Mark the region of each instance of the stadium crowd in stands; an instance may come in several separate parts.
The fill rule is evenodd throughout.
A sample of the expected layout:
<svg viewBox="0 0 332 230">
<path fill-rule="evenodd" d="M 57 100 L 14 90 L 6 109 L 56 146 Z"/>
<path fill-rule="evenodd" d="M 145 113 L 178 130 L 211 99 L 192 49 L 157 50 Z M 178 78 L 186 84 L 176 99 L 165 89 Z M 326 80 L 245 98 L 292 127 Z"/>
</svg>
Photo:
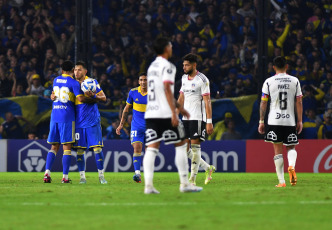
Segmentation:
<svg viewBox="0 0 332 230">
<path fill-rule="evenodd" d="M 243 96 L 259 92 L 257 69 L 257 17 L 258 1 L 254 0 L 117 0 L 93 0 L 93 7 L 93 77 L 98 80 L 108 99 L 106 103 L 100 104 L 101 108 L 120 110 L 123 107 L 129 89 L 138 86 L 138 73 L 144 72 L 155 56 L 151 48 L 153 40 L 161 36 L 169 36 L 173 41 L 173 57 L 171 61 L 177 65 L 177 81 L 182 75 L 182 57 L 189 52 L 197 54 L 201 62 L 197 68 L 211 80 L 211 97 L 216 99 Z M 0 0 L 0 97 L 14 97 L 32 94 L 49 97 L 52 90 L 52 81 L 59 73 L 59 67 L 64 60 L 74 58 L 75 18 L 75 0 L 21 1 L 22 4 L 17 5 L 20 1 Z M 289 63 L 289 73 L 299 78 L 304 94 L 303 103 L 305 116 L 303 138 L 325 138 L 331 137 L 332 83 L 332 2 L 328 0 L 271 0 L 271 11 L 268 29 L 268 53 L 269 63 L 267 67 L 269 76 L 273 75 L 272 61 L 275 56 L 284 55 Z"/>
</svg>

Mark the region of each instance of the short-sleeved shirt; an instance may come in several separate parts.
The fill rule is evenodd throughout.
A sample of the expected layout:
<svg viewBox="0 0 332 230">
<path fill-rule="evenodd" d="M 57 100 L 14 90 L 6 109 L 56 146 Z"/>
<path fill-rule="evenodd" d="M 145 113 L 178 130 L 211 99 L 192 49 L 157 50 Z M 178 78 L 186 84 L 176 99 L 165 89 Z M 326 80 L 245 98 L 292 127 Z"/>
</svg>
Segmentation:
<svg viewBox="0 0 332 230">
<path fill-rule="evenodd" d="M 87 103 L 79 102 L 77 99 L 75 103 L 76 105 L 76 127 L 79 128 L 88 128 L 100 123 L 100 115 L 97 103 Z M 100 86 L 97 81 L 98 80 L 93 79 L 95 82 L 97 87 L 96 88 L 96 94 L 100 94 L 102 90 Z M 87 75 L 84 80 L 89 78 Z"/>
<path fill-rule="evenodd" d="M 73 78 L 69 75 L 64 74 L 59 76 L 54 79 L 53 86 L 53 91 L 56 97 L 56 101 L 53 101 L 51 117 L 51 121 L 60 123 L 69 122 L 75 121 L 75 103 L 76 97 L 82 95 L 80 88 L 80 84 Z"/>
<path fill-rule="evenodd" d="M 206 122 L 206 116 L 205 103 L 203 99 L 203 96 L 208 95 L 210 94 L 209 81 L 207 77 L 203 74 L 199 72 L 198 71 L 196 75 L 193 79 L 189 79 L 188 75 L 186 74 L 182 76 L 182 85 L 179 93 L 183 93 L 184 97 L 184 108 L 188 111 L 190 115 L 189 119 L 187 117 L 183 117 L 183 120 L 194 120 L 198 120 Z"/>
<path fill-rule="evenodd" d="M 130 90 L 126 103 L 133 106 L 133 114 L 132 125 L 131 123 L 132 128 L 138 129 L 140 128 L 145 129 L 145 121 L 144 117 L 146 109 L 147 101 L 147 93 L 143 94 L 141 91 L 141 87 L 137 87 Z"/>
<path fill-rule="evenodd" d="M 148 93 L 147 108 L 145 114 L 145 119 L 154 118 L 172 118 L 172 112 L 167 100 L 164 87 L 164 83 L 167 82 L 171 84 L 172 93 L 174 93 L 174 84 L 176 71 L 176 67 L 166 59 L 159 56 L 151 63 L 148 69 L 147 77 L 148 83 Z"/>
<path fill-rule="evenodd" d="M 268 117 L 268 125 L 292 126 L 296 126 L 295 119 L 295 103 L 296 97 L 302 97 L 301 87 L 299 81 L 296 77 L 289 75 L 285 73 L 280 73 L 265 80 L 262 89 L 262 101 L 270 97 L 270 109 Z"/>
</svg>

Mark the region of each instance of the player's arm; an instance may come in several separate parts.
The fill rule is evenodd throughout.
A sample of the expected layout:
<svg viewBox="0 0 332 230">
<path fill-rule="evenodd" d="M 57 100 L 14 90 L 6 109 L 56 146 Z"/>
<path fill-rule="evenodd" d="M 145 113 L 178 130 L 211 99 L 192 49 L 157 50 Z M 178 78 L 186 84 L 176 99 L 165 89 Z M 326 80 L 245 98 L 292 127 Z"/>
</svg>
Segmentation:
<svg viewBox="0 0 332 230">
<path fill-rule="evenodd" d="M 258 131 L 260 134 L 264 134 L 265 130 L 264 120 L 266 113 L 268 101 L 269 95 L 263 93 L 262 96 L 260 106 L 260 117 Z"/>
<path fill-rule="evenodd" d="M 184 96 L 183 92 L 180 91 L 180 94 L 178 99 L 177 102 L 180 106 L 184 106 Z"/>
<path fill-rule="evenodd" d="M 84 94 L 87 95 L 90 99 L 87 100 L 92 102 L 91 103 L 95 102 L 102 101 L 106 102 L 106 96 L 102 90 L 100 92 L 96 93 L 90 92 L 92 91 L 88 91 Z M 90 100 L 91 99 L 93 100 Z"/>
<path fill-rule="evenodd" d="M 132 105 L 127 103 L 122 113 L 122 115 L 120 123 L 116 130 L 116 132 L 119 136 L 121 133 L 121 129 L 122 129 L 124 124 L 126 121 L 131 108 L 132 108 Z"/>
<path fill-rule="evenodd" d="M 162 84 L 164 84 L 164 89 L 166 98 L 172 112 L 172 116 L 171 121 L 172 119 L 172 125 L 175 127 L 177 127 L 179 123 L 178 117 L 176 113 L 176 103 L 174 98 L 173 95 L 171 88 L 172 83 L 167 81 L 166 81 Z M 180 109 L 179 110 L 180 112 Z"/>
<path fill-rule="evenodd" d="M 206 115 L 207 118 L 206 127 L 207 134 L 209 135 L 213 133 L 212 114 L 212 107 L 211 103 L 210 94 L 208 94 L 203 96 L 203 99 L 205 103 Z"/>
<path fill-rule="evenodd" d="M 297 119 L 297 123 L 296 128 L 299 135 L 302 131 L 303 125 L 302 121 L 303 107 L 302 100 L 302 96 L 298 96 L 297 98 L 296 96 L 296 107 Z"/>
</svg>

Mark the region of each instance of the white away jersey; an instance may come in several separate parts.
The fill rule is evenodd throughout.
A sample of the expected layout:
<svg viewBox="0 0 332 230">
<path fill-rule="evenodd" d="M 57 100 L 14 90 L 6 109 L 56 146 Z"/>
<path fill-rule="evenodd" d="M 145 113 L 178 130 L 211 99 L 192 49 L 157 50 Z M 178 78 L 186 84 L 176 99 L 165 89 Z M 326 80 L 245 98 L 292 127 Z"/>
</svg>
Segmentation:
<svg viewBox="0 0 332 230">
<path fill-rule="evenodd" d="M 189 79 L 187 74 L 183 75 L 182 78 L 182 85 L 179 93 L 183 93 L 184 97 L 184 109 L 185 109 L 189 112 L 190 116 L 189 120 L 199 120 L 207 122 L 206 121 L 206 116 L 205 103 L 203 99 L 203 96 L 208 95 L 210 94 L 209 81 L 207 77 L 203 74 L 199 72 L 198 71 L 196 75 L 193 79 Z M 188 120 L 188 118 L 184 117 L 183 116 L 183 120 Z"/>
<path fill-rule="evenodd" d="M 164 82 L 168 82 L 172 84 L 171 89 L 174 94 L 174 84 L 176 71 L 176 67 L 171 63 L 167 60 L 159 56 L 151 64 L 148 69 L 147 75 L 148 87 L 148 93 L 147 106 L 145 114 L 145 119 L 152 118 L 172 118 L 172 112 L 167 101 L 164 89 Z"/>
<path fill-rule="evenodd" d="M 296 126 L 295 119 L 295 103 L 296 97 L 302 97 L 302 94 L 300 84 L 297 78 L 293 76 L 289 75 L 285 73 L 281 73 L 265 80 L 262 88 L 263 98 L 264 94 L 269 95 L 270 99 L 270 109 L 268 117 L 268 125 L 292 126 Z"/>
</svg>

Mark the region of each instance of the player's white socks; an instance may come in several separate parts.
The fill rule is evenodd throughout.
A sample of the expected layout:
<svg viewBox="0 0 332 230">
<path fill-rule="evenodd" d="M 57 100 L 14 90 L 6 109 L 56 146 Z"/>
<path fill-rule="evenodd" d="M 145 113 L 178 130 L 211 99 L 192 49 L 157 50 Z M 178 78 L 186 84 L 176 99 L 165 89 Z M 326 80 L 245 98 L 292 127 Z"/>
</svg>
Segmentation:
<svg viewBox="0 0 332 230">
<path fill-rule="evenodd" d="M 289 166 L 293 166 L 294 169 L 295 167 L 297 156 L 297 151 L 294 149 L 290 149 L 288 152 L 287 156 L 288 160 Z"/>
<path fill-rule="evenodd" d="M 279 154 L 274 156 L 274 161 L 276 169 L 277 176 L 280 184 L 281 184 L 285 183 L 284 174 L 284 166 L 283 155 L 281 154 Z"/>
<path fill-rule="evenodd" d="M 202 169 L 203 168 L 206 172 L 210 166 L 206 161 L 205 162 L 201 156 L 199 165 Z M 193 155 L 192 151 L 191 147 L 187 153 L 188 158 L 191 160 L 192 160 Z"/>
<path fill-rule="evenodd" d="M 99 178 L 100 177 L 104 177 L 104 170 L 100 170 L 98 169 Z"/>
<path fill-rule="evenodd" d="M 85 178 L 85 171 L 79 171 L 80 177 L 81 178 Z"/>
<path fill-rule="evenodd" d="M 63 178 L 67 180 L 68 180 L 68 174 L 63 174 Z"/>
<path fill-rule="evenodd" d="M 140 170 L 135 170 L 135 174 L 140 174 Z"/>
<path fill-rule="evenodd" d="M 178 169 L 178 171 L 180 179 L 180 183 L 185 186 L 189 184 L 188 175 L 188 167 L 189 169 L 186 151 L 187 147 L 187 144 L 185 144 L 180 146 L 175 147 L 175 162 Z"/>
<path fill-rule="evenodd" d="M 51 171 L 49 170 L 45 170 L 45 174 L 48 174 L 50 176 L 51 175 Z"/>
<path fill-rule="evenodd" d="M 196 180 L 196 176 L 198 172 L 201 156 L 201 148 L 199 144 L 192 144 L 191 146 L 192 152 L 193 158 L 192 156 L 191 165 L 191 174 L 190 178 L 194 181 Z"/>
<path fill-rule="evenodd" d="M 152 189 L 153 187 L 153 177 L 154 169 L 155 159 L 159 151 L 158 149 L 154 148 L 148 147 L 145 152 L 144 158 L 143 161 L 144 174 L 145 188 L 149 188 Z"/>
</svg>

